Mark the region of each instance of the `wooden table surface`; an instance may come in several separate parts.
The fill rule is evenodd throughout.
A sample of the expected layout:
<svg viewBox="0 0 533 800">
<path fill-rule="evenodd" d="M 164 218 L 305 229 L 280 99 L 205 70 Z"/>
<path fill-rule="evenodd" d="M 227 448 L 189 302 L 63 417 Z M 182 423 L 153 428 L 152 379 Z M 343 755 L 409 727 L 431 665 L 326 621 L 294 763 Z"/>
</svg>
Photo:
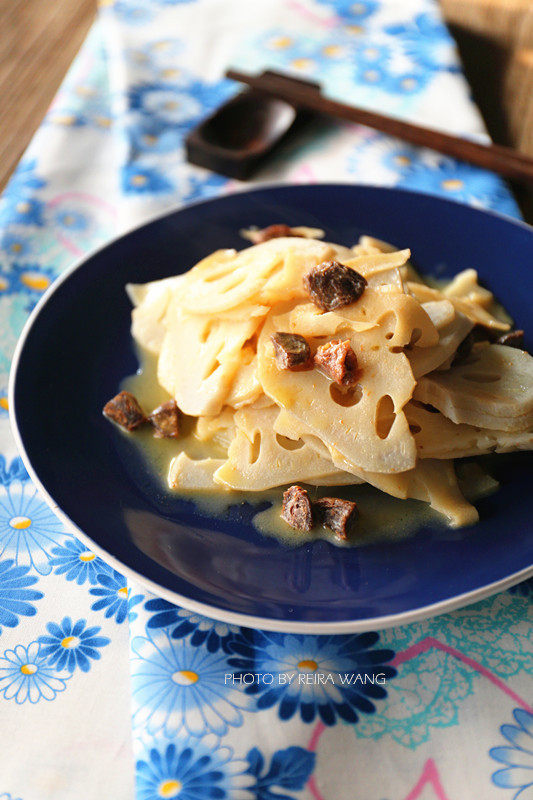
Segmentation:
<svg viewBox="0 0 533 800">
<path fill-rule="evenodd" d="M 96 13 L 96 0 L 0 0 L 0 190 L 4 186 L 47 110 L 69 66 L 85 38 Z"/>
<path fill-rule="evenodd" d="M 5 184 L 28 144 L 52 100 L 70 64 L 87 33 L 96 13 L 97 0 L 0 0 L 0 191 Z M 533 156 L 533 0 L 440 0 L 446 18 L 456 38 L 475 97 L 495 141 L 513 146 Z M 533 222 L 533 196 L 522 187 L 514 187 L 526 218 Z"/>
</svg>

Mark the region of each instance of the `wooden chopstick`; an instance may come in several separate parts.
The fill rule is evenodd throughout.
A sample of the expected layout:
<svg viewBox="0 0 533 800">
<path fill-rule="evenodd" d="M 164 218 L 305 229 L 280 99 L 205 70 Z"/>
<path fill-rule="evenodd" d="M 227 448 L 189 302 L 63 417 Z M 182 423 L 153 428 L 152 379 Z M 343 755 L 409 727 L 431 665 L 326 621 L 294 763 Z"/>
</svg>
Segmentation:
<svg viewBox="0 0 533 800">
<path fill-rule="evenodd" d="M 492 144 L 481 144 L 477 142 L 413 124 L 391 117 L 328 99 L 322 95 L 319 85 L 300 80 L 272 71 L 268 71 L 256 76 L 230 69 L 226 73 L 227 78 L 243 83 L 256 90 L 286 101 L 299 108 L 364 125 L 418 146 L 422 146 L 498 173 L 509 178 L 533 183 L 533 159 L 508 147 Z"/>
</svg>

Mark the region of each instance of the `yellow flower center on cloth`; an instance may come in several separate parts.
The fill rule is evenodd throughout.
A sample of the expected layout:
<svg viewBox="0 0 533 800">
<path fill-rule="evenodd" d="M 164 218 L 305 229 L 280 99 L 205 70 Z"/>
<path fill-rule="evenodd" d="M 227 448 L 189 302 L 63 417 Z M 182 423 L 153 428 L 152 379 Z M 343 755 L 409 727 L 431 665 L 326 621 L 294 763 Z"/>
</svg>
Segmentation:
<svg viewBox="0 0 533 800">
<path fill-rule="evenodd" d="M 0 397 L 0 408 L 4 409 L 5 410 L 9 410 L 9 406 L 7 397 Z M 2 287 L 0 282 L 0 284 L 0 290 Z"/>
<path fill-rule="evenodd" d="M 7 281 L 3 279 L 0 278 L 0 291 L 7 289 L 8 285 Z"/>
<path fill-rule="evenodd" d="M 143 142 L 147 145 L 152 145 L 157 142 L 157 137 L 153 135 L 148 135 L 148 134 L 144 136 L 143 137 Z"/>
<path fill-rule="evenodd" d="M 364 78 L 368 81 L 373 82 L 377 81 L 379 79 L 379 75 L 377 71 L 373 70 L 366 70 L 364 74 Z"/>
<path fill-rule="evenodd" d="M 159 796 L 167 800 L 171 798 L 176 798 L 181 790 L 182 786 L 181 782 L 177 780 L 167 780 L 160 784 L 158 791 Z"/>
<path fill-rule="evenodd" d="M 463 181 L 459 179 L 449 179 L 442 182 L 442 187 L 447 190 L 451 191 L 460 190 L 463 186 Z"/>
<path fill-rule="evenodd" d="M 318 670 L 318 665 L 316 661 L 311 659 L 307 659 L 299 662 L 297 666 L 299 670 L 314 671 Z"/>
<path fill-rule="evenodd" d="M 162 77 L 166 79 L 174 79 L 179 77 L 181 73 L 182 72 L 178 69 L 174 68 L 167 68 L 161 71 L 161 73 Z"/>
<path fill-rule="evenodd" d="M 173 682 L 181 686 L 189 686 L 194 684 L 199 680 L 199 676 L 196 672 L 188 670 L 180 670 L 173 673 L 172 678 Z"/>
<path fill-rule="evenodd" d="M 11 250 L 16 253 L 19 253 L 22 249 L 22 247 L 21 243 L 17 242 L 16 242 L 11 245 Z"/>
<path fill-rule="evenodd" d="M 44 276 L 35 274 L 28 273 L 21 276 L 22 283 L 28 287 L 39 291 L 43 291 L 48 288 L 50 282 L 48 278 Z"/>
<path fill-rule="evenodd" d="M 347 33 L 354 35 L 359 35 L 363 33 L 364 32 L 364 28 L 362 26 L 358 25 L 348 25 L 345 29 Z"/>
<path fill-rule="evenodd" d="M 132 176 L 132 177 L 131 181 L 133 185 L 140 186 L 146 184 L 147 180 L 146 176 L 139 174 Z"/>
<path fill-rule="evenodd" d="M 285 49 L 291 46 L 293 42 L 291 38 L 287 36 L 283 36 L 273 40 L 271 43 L 271 46 L 276 49 Z"/>
<path fill-rule="evenodd" d="M 412 78 L 407 78 L 402 80 L 401 84 L 403 88 L 408 89 L 413 89 L 416 85 L 416 81 Z"/>
<path fill-rule="evenodd" d="M 296 69 L 303 70 L 309 70 L 313 68 L 314 64 L 310 59 L 304 58 L 300 58 L 293 61 L 291 66 Z"/>
<path fill-rule="evenodd" d="M 95 554 L 89 551 L 85 551 L 87 552 L 82 552 L 79 556 L 79 560 L 85 563 L 93 560 L 96 558 Z"/>
<path fill-rule="evenodd" d="M 401 166 L 406 166 L 410 165 L 411 161 L 410 157 L 399 155 L 401 156 L 396 156 L 394 160 L 397 165 Z"/>
<path fill-rule="evenodd" d="M 127 598 L 128 596 L 129 591 L 127 587 L 122 587 L 117 591 L 117 595 L 122 598 Z"/>
<path fill-rule="evenodd" d="M 20 667 L 20 669 L 21 673 L 27 676 L 30 676 L 34 674 L 38 671 L 38 667 L 34 664 L 25 664 Z"/>
<path fill-rule="evenodd" d="M 22 530 L 28 528 L 32 523 L 31 519 L 27 517 L 23 516 L 18 516 L 11 519 L 9 523 L 11 527 L 18 530 Z"/>
<path fill-rule="evenodd" d="M 330 57 L 338 57 L 343 54 L 342 48 L 338 45 L 328 45 L 323 48 L 323 52 L 325 56 Z"/>
<path fill-rule="evenodd" d="M 67 649 L 72 649 L 78 646 L 80 642 L 79 637 L 71 636 L 66 636 L 61 642 L 61 646 Z"/>
<path fill-rule="evenodd" d="M 167 101 L 164 105 L 165 110 L 169 110 L 170 111 L 175 110 L 179 107 L 179 103 L 174 100 L 170 100 L 172 101 Z"/>
</svg>

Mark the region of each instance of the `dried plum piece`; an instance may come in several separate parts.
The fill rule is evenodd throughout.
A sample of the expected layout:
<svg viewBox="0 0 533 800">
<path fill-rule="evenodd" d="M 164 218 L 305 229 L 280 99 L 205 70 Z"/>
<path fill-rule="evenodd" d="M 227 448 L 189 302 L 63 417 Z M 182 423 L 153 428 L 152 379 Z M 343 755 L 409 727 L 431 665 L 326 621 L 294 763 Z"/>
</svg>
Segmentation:
<svg viewBox="0 0 533 800">
<path fill-rule="evenodd" d="M 295 371 L 307 370 L 313 368 L 313 360 L 309 344 L 302 335 L 282 332 L 277 332 L 270 337 L 274 346 L 276 362 L 279 369 Z"/>
<path fill-rule="evenodd" d="M 524 330 L 514 330 L 503 334 L 497 340 L 497 344 L 508 346 L 523 350 L 524 348 Z"/>
<path fill-rule="evenodd" d="M 314 363 L 316 367 L 332 380 L 341 386 L 352 387 L 357 383 L 359 374 L 357 358 L 352 348 L 349 340 L 333 340 L 317 348 L 314 358 Z"/>
<path fill-rule="evenodd" d="M 339 539 L 346 540 L 358 516 L 357 504 L 355 502 L 333 497 L 325 497 L 316 501 L 313 506 L 317 521 L 321 523 L 332 531 Z"/>
<path fill-rule="evenodd" d="M 321 263 L 304 276 L 304 286 L 312 301 L 323 311 L 331 311 L 352 304 L 360 298 L 367 285 L 366 279 L 356 271 L 334 260 Z"/>
<path fill-rule="evenodd" d="M 283 495 L 283 502 L 281 514 L 281 518 L 290 525 L 293 529 L 309 532 L 313 526 L 313 515 L 311 503 L 309 499 L 307 491 L 298 485 L 293 485 L 286 490 Z"/>
<path fill-rule="evenodd" d="M 103 409 L 103 415 L 128 431 L 132 431 L 138 427 L 146 421 L 146 417 L 136 398 L 130 392 L 122 391 L 107 402 Z"/>
<path fill-rule="evenodd" d="M 297 237 L 302 238 L 302 234 L 294 232 L 294 230 L 289 226 L 285 224 L 273 224 L 263 229 L 251 231 L 247 234 L 254 244 L 260 244 L 275 238 L 288 237 Z"/>
<path fill-rule="evenodd" d="M 148 419 L 155 429 L 154 436 L 157 438 L 177 438 L 179 435 L 179 410 L 175 400 L 169 400 L 158 407 L 149 415 Z"/>
</svg>

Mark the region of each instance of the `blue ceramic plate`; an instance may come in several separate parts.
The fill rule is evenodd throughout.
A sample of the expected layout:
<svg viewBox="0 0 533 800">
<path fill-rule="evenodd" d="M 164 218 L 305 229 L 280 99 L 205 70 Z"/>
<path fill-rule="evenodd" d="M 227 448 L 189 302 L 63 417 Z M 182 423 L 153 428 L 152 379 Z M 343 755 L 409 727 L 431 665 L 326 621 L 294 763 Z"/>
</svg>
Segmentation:
<svg viewBox="0 0 533 800">
<path fill-rule="evenodd" d="M 162 278 L 187 269 L 214 249 L 244 246 L 238 230 L 251 225 L 264 226 L 279 222 L 324 228 L 327 239 L 350 245 L 364 232 L 412 249 L 418 267 L 442 278 L 472 265 L 513 315 L 518 326 L 533 332 L 530 307 L 533 294 L 533 232 L 524 224 L 455 203 L 408 191 L 345 185 L 271 187 L 215 199 L 169 213 L 105 246 L 61 277 L 37 306 L 24 330 L 14 359 L 10 399 L 15 432 L 26 466 L 53 509 L 79 538 L 122 572 L 168 600 L 220 620 L 276 630 L 337 633 L 384 627 L 439 613 L 479 599 L 528 577 L 532 571 L 533 518 L 532 465 L 529 454 L 500 458 L 496 466 L 502 489 L 478 503 L 482 521 L 473 528 L 456 531 L 428 525 L 407 539 L 340 549 L 321 540 L 292 550 L 258 533 L 250 523 L 251 506 L 215 518 L 164 492 L 158 479 L 135 457 L 124 459 L 123 438 L 100 414 L 104 402 L 116 393 L 120 381 L 137 367 L 129 331 L 131 308 L 123 286 Z"/>
</svg>

